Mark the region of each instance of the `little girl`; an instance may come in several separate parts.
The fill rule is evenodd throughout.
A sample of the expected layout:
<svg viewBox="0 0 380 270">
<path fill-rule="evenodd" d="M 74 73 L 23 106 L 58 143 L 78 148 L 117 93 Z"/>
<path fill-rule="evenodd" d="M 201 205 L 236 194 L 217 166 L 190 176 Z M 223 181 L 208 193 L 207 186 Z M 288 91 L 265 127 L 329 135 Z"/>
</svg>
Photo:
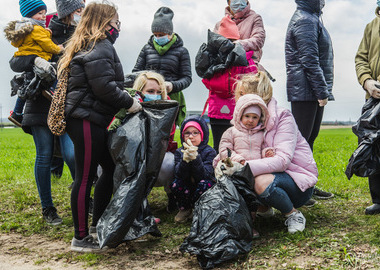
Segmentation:
<svg viewBox="0 0 380 270">
<path fill-rule="evenodd" d="M 171 189 L 177 202 L 179 208 L 179 212 L 175 217 L 175 222 L 179 223 L 183 223 L 192 217 L 192 209 L 195 203 L 200 196 L 215 183 L 214 170 L 212 164 L 212 162 L 216 155 L 216 151 L 212 147 L 208 145 L 209 135 L 209 130 L 207 124 L 203 118 L 199 116 L 192 116 L 184 120 L 181 127 L 181 139 L 183 146 L 175 151 L 175 179 L 171 185 Z"/>
</svg>

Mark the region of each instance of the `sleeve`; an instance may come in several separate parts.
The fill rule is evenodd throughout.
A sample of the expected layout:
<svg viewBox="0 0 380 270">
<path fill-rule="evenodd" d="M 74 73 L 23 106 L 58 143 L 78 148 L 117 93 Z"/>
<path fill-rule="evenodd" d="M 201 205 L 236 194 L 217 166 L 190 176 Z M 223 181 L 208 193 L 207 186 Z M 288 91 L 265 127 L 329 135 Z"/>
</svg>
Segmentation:
<svg viewBox="0 0 380 270">
<path fill-rule="evenodd" d="M 183 147 L 176 149 L 174 156 L 175 154 L 175 178 L 178 179 L 185 179 L 187 175 L 190 175 L 191 169 L 191 164 L 184 161 L 183 160 L 183 155 L 181 151 L 183 148 Z"/>
<path fill-rule="evenodd" d="M 191 63 L 189 53 L 187 49 L 183 47 L 182 46 L 182 51 L 179 58 L 179 63 L 180 61 L 179 68 L 180 66 L 179 75 L 179 79 L 175 81 L 170 81 L 173 85 L 173 89 L 171 93 L 175 93 L 183 90 L 188 87 L 191 83 L 192 82 Z"/>
<path fill-rule="evenodd" d="M 239 40 L 239 43 L 244 47 L 245 51 L 257 51 L 261 49 L 264 45 L 266 34 L 264 28 L 262 17 L 256 13 L 255 18 L 252 27 L 251 33 L 249 38 L 245 39 Z"/>
<path fill-rule="evenodd" d="M 139 55 L 136 61 L 136 63 L 133 69 L 132 70 L 133 73 L 136 72 L 142 71 L 146 69 L 146 62 L 145 45 L 141 50 Z"/>
<path fill-rule="evenodd" d="M 358 80 L 360 84 L 364 87 L 364 82 L 368 79 L 375 79 L 370 75 L 372 74 L 371 69 L 369 64 L 369 60 L 368 56 L 369 52 L 370 36 L 371 36 L 372 28 L 370 24 L 368 24 L 365 29 L 364 34 L 356 54 L 355 59 L 355 67 Z"/>
<path fill-rule="evenodd" d="M 208 145 L 207 150 L 202 150 L 207 152 L 203 159 L 202 160 L 201 154 L 198 154 L 197 158 L 193 161 L 189 163 L 192 167 L 192 175 L 196 181 L 200 181 L 206 179 L 214 180 L 215 179 L 214 172 L 213 161 L 216 156 L 217 155 L 215 150 L 209 146 Z"/>
<path fill-rule="evenodd" d="M 35 27 L 31 34 L 32 39 L 42 48 L 45 52 L 53 54 L 58 54 L 61 52 L 61 48 L 52 41 L 50 32 L 49 32 L 41 27 L 39 28 Z"/>
<path fill-rule="evenodd" d="M 220 141 L 219 148 L 219 154 L 220 160 L 223 160 L 228 157 L 228 152 L 227 148 L 229 148 L 231 151 L 231 160 L 238 162 L 242 161 L 240 160 L 245 160 L 241 155 L 237 154 L 234 150 L 235 149 L 233 139 L 232 128 L 228 128 L 223 134 Z"/>
</svg>

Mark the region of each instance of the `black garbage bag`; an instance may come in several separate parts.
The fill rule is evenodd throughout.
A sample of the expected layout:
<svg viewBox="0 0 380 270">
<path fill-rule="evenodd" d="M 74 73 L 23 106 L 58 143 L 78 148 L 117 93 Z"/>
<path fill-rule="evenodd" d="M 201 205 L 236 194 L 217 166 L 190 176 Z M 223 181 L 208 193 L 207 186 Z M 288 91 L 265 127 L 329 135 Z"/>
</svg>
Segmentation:
<svg viewBox="0 0 380 270">
<path fill-rule="evenodd" d="M 362 110 L 362 114 L 356 123 L 352 128 L 353 133 L 358 137 L 360 143 L 358 147 L 351 156 L 345 171 L 346 176 L 350 179 L 354 174 L 361 177 L 366 177 L 378 174 L 380 173 L 380 104 L 380 100 L 371 97 L 364 105 Z"/>
<path fill-rule="evenodd" d="M 201 267 L 205 269 L 209 269 L 214 267 L 219 264 L 232 259 L 240 255 L 246 254 L 250 252 L 252 246 L 253 236 L 252 234 L 253 224 L 250 212 L 243 198 L 233 184 L 234 175 L 230 176 L 223 175 L 214 186 L 201 195 L 195 205 L 193 219 L 191 229 L 189 235 L 184 241 L 180 248 L 180 252 L 187 252 L 196 256 Z M 240 179 L 244 175 L 248 176 L 250 172 L 249 166 L 245 166 L 242 170 L 236 173 Z"/>
<path fill-rule="evenodd" d="M 170 100 L 164 101 L 161 100 L 142 103 L 143 111 L 133 114 L 128 114 L 120 127 L 110 134 L 109 143 L 109 147 L 111 155 L 116 165 L 114 175 L 114 187 L 115 189 L 113 197 L 97 224 L 97 231 L 99 242 L 101 247 L 107 246 L 114 247 L 125 241 L 135 239 L 147 233 L 157 236 L 161 235 L 150 212 L 148 203 L 146 199 L 156 180 L 165 154 L 169 139 L 170 133 L 178 111 L 178 102 Z"/>
</svg>

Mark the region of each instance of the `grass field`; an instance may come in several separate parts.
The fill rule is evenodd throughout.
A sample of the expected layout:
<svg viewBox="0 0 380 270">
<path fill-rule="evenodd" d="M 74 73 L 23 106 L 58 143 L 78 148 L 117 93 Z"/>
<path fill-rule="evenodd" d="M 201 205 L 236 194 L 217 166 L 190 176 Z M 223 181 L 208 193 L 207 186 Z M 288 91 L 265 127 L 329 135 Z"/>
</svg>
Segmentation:
<svg viewBox="0 0 380 270">
<path fill-rule="evenodd" d="M 277 211 L 275 217 L 265 220 L 258 219 L 255 226 L 262 236 L 254 244 L 251 252 L 247 257 L 222 265 L 220 269 L 255 269 L 259 268 L 286 269 L 374 269 L 379 263 L 380 227 L 379 216 L 364 216 L 364 208 L 371 203 L 368 188 L 367 179 L 355 177 L 348 181 L 344 173 L 349 158 L 357 145 L 357 139 L 349 128 L 322 130 L 315 144 L 314 154 L 319 170 L 319 187 L 335 194 L 333 199 L 326 201 L 320 201 L 314 207 L 301 209 L 308 221 L 304 232 L 292 235 L 288 234 L 284 225 L 284 219 Z M 0 129 L 0 234 L 16 233 L 25 236 L 37 235 L 55 241 L 64 241 L 68 247 L 73 236 L 73 229 L 70 206 L 70 191 L 68 187 L 72 180 L 66 166 L 62 178 L 52 178 L 52 193 L 58 212 L 63 217 L 63 225 L 54 227 L 44 224 L 41 215 L 41 209 L 33 171 L 35 151 L 32 137 L 16 127 L 15 129 Z M 189 231 L 190 223 L 178 225 L 173 222 L 174 215 L 166 214 L 166 196 L 162 188 L 155 188 L 149 198 L 154 215 L 161 218 L 162 222 L 159 227 L 163 235 L 161 238 L 146 237 L 146 241 L 137 241 L 121 245 L 116 249 L 103 255 L 87 254 L 83 255 L 66 251 L 54 256 L 40 259 L 44 261 L 55 260 L 73 261 L 83 263 L 88 267 L 118 269 L 119 260 L 125 260 L 124 269 L 129 262 L 131 266 L 147 261 L 147 268 L 154 268 L 156 261 L 169 261 L 182 260 L 183 269 L 197 267 L 196 259 L 187 255 L 183 256 L 178 252 L 178 248 Z M 27 250 L 17 250 L 21 254 L 31 252 Z M 41 263 L 35 260 L 35 264 Z"/>
</svg>

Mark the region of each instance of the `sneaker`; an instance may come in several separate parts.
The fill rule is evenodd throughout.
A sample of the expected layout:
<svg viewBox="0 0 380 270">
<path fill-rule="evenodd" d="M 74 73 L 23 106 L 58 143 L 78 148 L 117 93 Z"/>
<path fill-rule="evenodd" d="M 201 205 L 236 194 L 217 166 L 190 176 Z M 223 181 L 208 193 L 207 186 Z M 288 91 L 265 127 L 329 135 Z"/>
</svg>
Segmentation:
<svg viewBox="0 0 380 270">
<path fill-rule="evenodd" d="M 267 211 L 263 212 L 256 212 L 256 216 L 259 217 L 265 218 L 269 218 L 275 215 L 275 213 L 272 207 L 269 207 Z"/>
<path fill-rule="evenodd" d="M 15 124 L 16 126 L 21 127 L 21 124 L 23 119 L 23 115 L 21 114 L 19 114 L 13 111 L 11 111 L 10 113 L 10 117 L 9 115 L 8 120 Z"/>
<path fill-rule="evenodd" d="M 329 199 L 334 197 L 334 194 L 329 192 L 324 191 L 316 187 L 314 188 L 313 197 L 317 199 L 324 200 Z"/>
<path fill-rule="evenodd" d="M 302 206 L 308 207 L 312 207 L 317 203 L 316 200 L 315 200 L 311 198 Z"/>
<path fill-rule="evenodd" d="M 91 252 L 96 253 L 102 252 L 106 250 L 106 248 L 102 249 L 101 249 L 97 240 L 90 234 L 81 240 L 79 240 L 74 237 L 73 238 L 71 242 L 71 250 L 74 251 L 78 252 L 85 253 Z"/>
<path fill-rule="evenodd" d="M 306 221 L 305 217 L 303 215 L 300 211 L 296 211 L 292 213 L 288 215 L 287 214 L 287 219 L 285 222 L 285 224 L 288 228 L 288 232 L 290 233 L 301 232 L 305 229 Z"/>
<path fill-rule="evenodd" d="M 93 216 L 93 212 L 94 204 L 93 199 L 91 196 L 89 199 L 89 215 L 92 216 Z"/>
<path fill-rule="evenodd" d="M 46 207 L 48 208 L 44 208 L 42 212 L 43 212 L 43 217 L 46 222 L 50 225 L 58 225 L 62 223 L 62 219 L 61 218 L 57 213 L 57 211 L 55 207 Z"/>
<path fill-rule="evenodd" d="M 192 217 L 192 209 L 186 209 L 182 210 L 179 210 L 179 211 L 175 217 L 174 219 L 176 223 L 185 223 L 188 219 Z"/>
</svg>

